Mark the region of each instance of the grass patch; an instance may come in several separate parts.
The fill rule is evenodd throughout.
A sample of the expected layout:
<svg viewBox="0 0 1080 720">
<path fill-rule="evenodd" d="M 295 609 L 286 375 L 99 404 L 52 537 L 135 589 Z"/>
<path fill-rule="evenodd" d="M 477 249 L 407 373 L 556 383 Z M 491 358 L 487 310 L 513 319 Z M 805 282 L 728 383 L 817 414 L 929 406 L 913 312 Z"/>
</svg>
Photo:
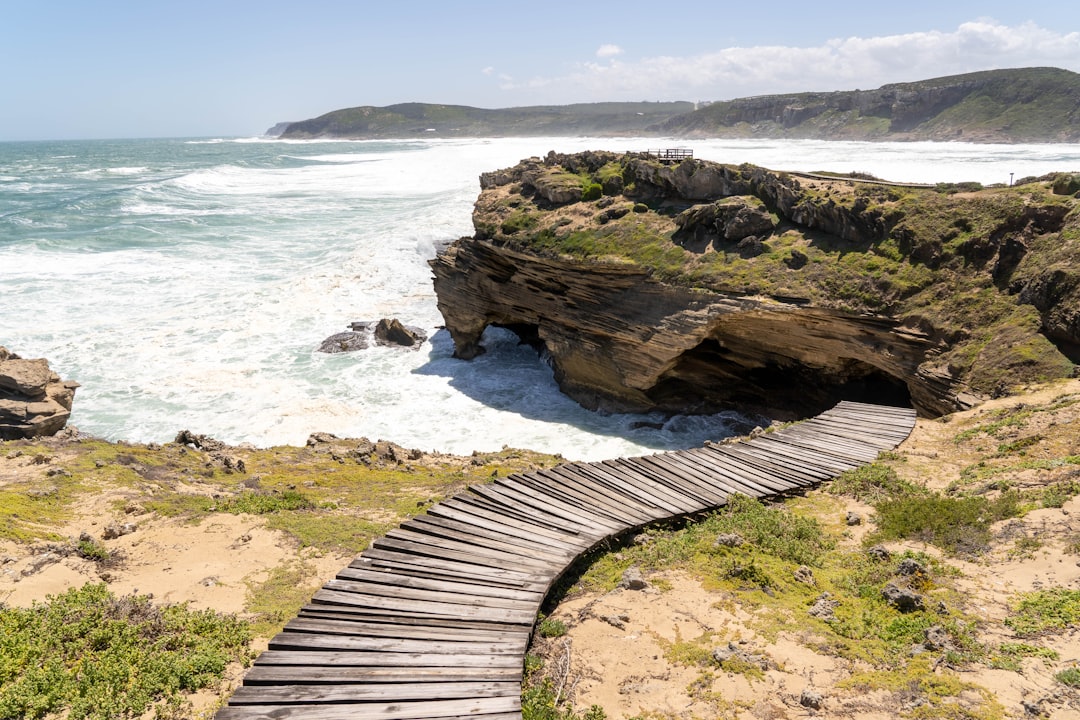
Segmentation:
<svg viewBox="0 0 1080 720">
<path fill-rule="evenodd" d="M 1061 683 L 1074 688 L 1080 688 L 1080 668 L 1076 667 L 1070 667 L 1055 674 L 1055 680 Z"/>
<path fill-rule="evenodd" d="M 564 621 L 557 619 L 549 618 L 545 618 L 538 623 L 537 631 L 540 636 L 546 638 L 555 638 L 564 636 L 568 632 L 568 628 Z"/>
<path fill-rule="evenodd" d="M 1054 588 L 1023 594 L 1015 606 L 1015 615 L 1005 620 L 1005 624 L 1021 637 L 1032 637 L 1066 629 L 1080 623 L 1080 590 L 1071 590 L 1063 588 Z"/>
<path fill-rule="evenodd" d="M 954 555 L 977 555 L 987 551 L 990 540 L 990 526 L 996 521 L 1021 515 L 1018 494 L 1008 491 L 994 500 L 979 496 L 948 497 L 938 493 L 883 500 L 876 505 L 877 512 L 875 537 L 884 540 L 912 539 L 930 543 Z"/>
<path fill-rule="evenodd" d="M 34 604 L 30 609 L 0 608 L 0 717 L 32 720 L 60 715 L 71 720 L 113 720 L 139 717 L 155 705 L 181 713 L 184 694 L 219 683 L 229 663 L 249 661 L 250 627 L 242 620 L 208 611 L 193 611 L 182 605 L 154 606 L 147 596 L 114 597 L 103 584 L 89 584 Z"/>
<path fill-rule="evenodd" d="M 308 602 L 321 584 L 318 580 L 312 580 L 312 568 L 301 560 L 296 560 L 291 563 L 269 569 L 267 578 L 259 583 L 249 582 L 245 610 L 253 615 L 252 631 L 256 637 L 271 637 L 281 630 L 286 622 L 296 615 L 300 608 Z"/>
<path fill-rule="evenodd" d="M 873 463 L 842 473 L 828 485 L 828 493 L 852 497 L 858 500 L 872 504 L 902 497 L 911 497 L 926 496 L 927 490 L 899 477 L 895 470 L 890 466 L 878 463 Z"/>
</svg>

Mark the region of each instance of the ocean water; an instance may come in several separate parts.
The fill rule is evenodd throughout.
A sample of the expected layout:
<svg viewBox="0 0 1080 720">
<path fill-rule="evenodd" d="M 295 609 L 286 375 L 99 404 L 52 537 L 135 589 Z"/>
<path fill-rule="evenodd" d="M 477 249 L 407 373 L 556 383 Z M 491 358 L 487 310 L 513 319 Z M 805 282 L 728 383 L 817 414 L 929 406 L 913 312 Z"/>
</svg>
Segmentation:
<svg viewBox="0 0 1080 720">
<path fill-rule="evenodd" d="M 725 162 L 751 162 L 780 170 L 868 172 L 885 179 L 924 182 L 976 180 L 988 184 L 1061 170 L 1080 170 L 1080 145 L 976 145 L 953 143 L 834 143 L 814 141 L 668 141 L 648 139 L 547 138 L 370 142 L 294 142 L 253 138 L 0 143 L 0 344 L 26 357 L 45 357 L 62 377 L 80 382 L 71 422 L 85 432 L 113 440 L 163 443 L 185 428 L 232 443 L 301 444 L 312 431 L 392 440 L 408 447 L 459 453 L 513 446 L 560 453 L 571 459 L 597 459 L 693 445 L 730 434 L 734 415 L 665 418 L 589 413 L 559 393 L 547 366 L 508 332 L 488 331 L 488 353 L 471 362 L 456 361 L 436 307 L 428 261 L 442 244 L 472 232 L 470 216 L 481 172 L 506 167 L 532 155 L 588 149 L 632 150 L 692 146 L 697 157 Z M 323 339 L 357 321 L 384 317 L 426 328 L 432 340 L 418 351 L 376 347 L 356 353 L 330 355 L 314 352 Z"/>
</svg>

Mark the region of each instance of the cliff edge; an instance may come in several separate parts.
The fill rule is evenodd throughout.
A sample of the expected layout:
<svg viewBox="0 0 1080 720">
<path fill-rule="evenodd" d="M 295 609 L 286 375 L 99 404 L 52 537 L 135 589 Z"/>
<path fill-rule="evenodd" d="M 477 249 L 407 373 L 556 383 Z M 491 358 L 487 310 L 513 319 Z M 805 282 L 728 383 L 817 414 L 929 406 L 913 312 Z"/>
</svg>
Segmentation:
<svg viewBox="0 0 1080 720">
<path fill-rule="evenodd" d="M 734 406 L 800 416 L 816 413 L 841 399 L 914 405 L 924 416 L 936 416 L 969 407 L 983 397 L 1003 395 L 1022 383 L 1073 375 L 1080 345 L 1080 178 L 1068 175 L 1023 180 L 1013 187 L 910 186 L 857 177 L 796 176 L 749 165 L 735 166 L 690 159 L 668 165 L 649 155 L 589 152 L 527 159 L 515 167 L 484 174 L 474 213 L 475 236 L 460 239 L 432 261 L 438 303 L 460 358 L 482 353 L 481 334 L 488 325 L 505 326 L 548 354 L 561 389 L 587 407 L 613 411 L 713 412 Z"/>
</svg>

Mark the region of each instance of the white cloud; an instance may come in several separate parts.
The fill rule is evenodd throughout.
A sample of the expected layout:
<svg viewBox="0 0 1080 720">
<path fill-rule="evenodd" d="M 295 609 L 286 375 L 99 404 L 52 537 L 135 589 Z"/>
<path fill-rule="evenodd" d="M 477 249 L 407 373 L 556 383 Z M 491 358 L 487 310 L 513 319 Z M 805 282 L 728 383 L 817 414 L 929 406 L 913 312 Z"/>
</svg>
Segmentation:
<svg viewBox="0 0 1080 720">
<path fill-rule="evenodd" d="M 604 58 L 613 57 L 622 54 L 623 50 L 618 45 L 610 44 L 604 44 L 599 47 L 595 53 L 597 58 Z"/>
<path fill-rule="evenodd" d="M 481 70 L 482 74 L 489 76 L 493 75 L 495 71 L 495 68 L 491 66 L 487 66 Z"/>
<path fill-rule="evenodd" d="M 595 61 L 580 63 L 564 76 L 535 78 L 526 83 L 503 85 L 508 89 L 558 87 L 559 102 L 626 99 L 727 99 L 750 95 L 816 90 L 871 89 L 887 83 L 911 81 L 994 68 L 1053 66 L 1080 72 L 1080 32 L 1060 32 L 1029 23 L 1011 26 L 985 19 L 964 23 L 952 32 L 930 31 L 886 36 L 836 38 L 814 47 L 765 46 L 724 48 L 708 53 L 685 57 L 657 56 L 631 62 L 612 59 L 605 63 Z M 604 45 L 595 54 L 600 58 L 615 58 L 617 47 Z"/>
</svg>

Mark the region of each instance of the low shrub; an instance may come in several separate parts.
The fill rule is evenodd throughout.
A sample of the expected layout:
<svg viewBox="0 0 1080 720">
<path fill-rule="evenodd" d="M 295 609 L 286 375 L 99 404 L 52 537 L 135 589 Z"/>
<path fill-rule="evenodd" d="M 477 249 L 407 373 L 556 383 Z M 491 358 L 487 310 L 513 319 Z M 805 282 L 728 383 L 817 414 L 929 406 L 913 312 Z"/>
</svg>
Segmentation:
<svg viewBox="0 0 1080 720">
<path fill-rule="evenodd" d="M 884 539 L 914 539 L 932 544 L 956 555 L 976 555 L 986 551 L 990 540 L 990 527 L 993 522 L 1020 515 L 1021 511 L 1016 493 L 1008 491 L 994 500 L 979 496 L 953 498 L 936 493 L 919 496 L 907 496 L 881 501 L 876 506 L 877 537 Z"/>
<path fill-rule="evenodd" d="M 208 611 L 193 611 L 182 605 L 154 606 L 147 596 L 116 597 L 102 584 L 89 584 L 25 608 L 0 608 L 0 718 L 22 718 L 26 720 L 63 716 L 69 720 L 117 720 L 140 717 L 156 704 L 179 709 L 184 694 L 213 685 L 221 680 L 229 663 L 249 660 L 250 629 L 246 621 Z"/>
</svg>

